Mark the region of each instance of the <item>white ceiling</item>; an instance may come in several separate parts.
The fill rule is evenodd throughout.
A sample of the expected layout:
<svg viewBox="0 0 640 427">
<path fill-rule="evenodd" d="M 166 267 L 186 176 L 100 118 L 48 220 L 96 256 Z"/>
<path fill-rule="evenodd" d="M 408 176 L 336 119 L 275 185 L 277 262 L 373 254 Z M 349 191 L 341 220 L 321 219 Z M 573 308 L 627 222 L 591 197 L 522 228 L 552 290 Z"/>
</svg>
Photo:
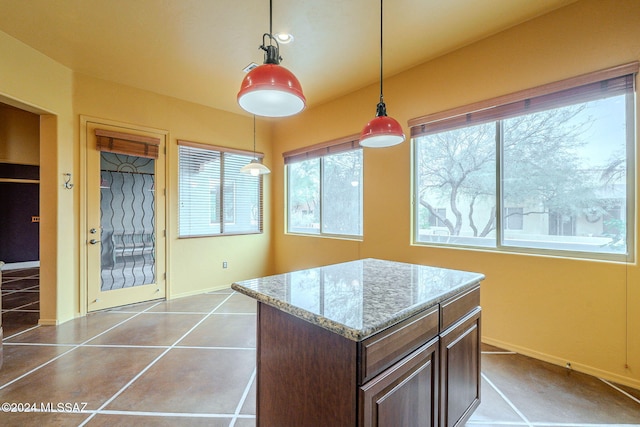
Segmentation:
<svg viewBox="0 0 640 427">
<path fill-rule="evenodd" d="M 262 63 L 262 52 L 258 49 L 264 33 L 269 32 L 269 0 L 0 0 L 0 30 L 14 37 L 77 72 L 236 113 L 244 113 L 237 105 L 236 95 L 244 75 L 242 69 L 251 62 Z M 282 65 L 291 70 L 301 82 L 309 106 L 317 105 L 377 82 L 379 73 L 379 45 L 380 3 L 376 0 L 273 0 L 273 32 L 290 32 L 296 37 L 292 44 L 281 46 Z M 570 3 L 577 0 L 387 0 L 384 5 L 384 73 L 387 77 Z"/>
</svg>

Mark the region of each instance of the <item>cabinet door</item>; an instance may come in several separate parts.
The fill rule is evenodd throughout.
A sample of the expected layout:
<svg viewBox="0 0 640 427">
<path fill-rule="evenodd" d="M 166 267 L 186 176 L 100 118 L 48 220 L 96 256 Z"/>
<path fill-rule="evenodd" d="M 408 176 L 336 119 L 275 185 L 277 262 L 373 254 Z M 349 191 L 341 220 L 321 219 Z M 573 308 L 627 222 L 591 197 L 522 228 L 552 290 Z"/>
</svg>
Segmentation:
<svg viewBox="0 0 640 427">
<path fill-rule="evenodd" d="M 438 339 L 436 338 L 387 369 L 360 388 L 360 426 L 367 427 L 435 427 L 437 422 L 438 382 Z"/>
<path fill-rule="evenodd" d="M 463 426 L 480 402 L 480 307 L 440 335 L 440 355 L 441 359 L 440 372 L 441 383 L 440 394 L 440 427 L 446 427 Z"/>
</svg>

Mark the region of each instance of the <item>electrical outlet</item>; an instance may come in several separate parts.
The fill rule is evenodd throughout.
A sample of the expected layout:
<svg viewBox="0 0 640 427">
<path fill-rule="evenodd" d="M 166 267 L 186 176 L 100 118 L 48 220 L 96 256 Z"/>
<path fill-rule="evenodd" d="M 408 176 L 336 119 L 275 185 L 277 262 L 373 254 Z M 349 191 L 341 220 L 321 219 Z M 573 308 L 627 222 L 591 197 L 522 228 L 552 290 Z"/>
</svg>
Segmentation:
<svg viewBox="0 0 640 427">
<path fill-rule="evenodd" d="M 223 269 L 225 269 L 229 266 L 228 265 L 227 261 L 223 261 L 222 265 Z"/>
</svg>

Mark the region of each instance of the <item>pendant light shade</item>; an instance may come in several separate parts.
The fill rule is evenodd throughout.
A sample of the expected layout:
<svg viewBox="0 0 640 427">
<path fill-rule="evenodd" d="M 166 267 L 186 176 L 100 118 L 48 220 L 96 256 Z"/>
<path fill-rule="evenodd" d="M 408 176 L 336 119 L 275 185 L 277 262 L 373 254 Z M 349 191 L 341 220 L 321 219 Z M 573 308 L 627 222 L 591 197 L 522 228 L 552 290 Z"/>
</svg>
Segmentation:
<svg viewBox="0 0 640 427">
<path fill-rule="evenodd" d="M 375 118 L 369 121 L 362 131 L 360 137 L 360 146 L 375 148 L 388 147 L 402 143 L 405 139 L 402 127 L 395 119 L 386 115 L 385 106 L 383 102 L 378 105 L 378 112 Z"/>
<path fill-rule="evenodd" d="M 295 75 L 285 68 L 277 64 L 266 63 L 255 68 L 248 73 L 243 80 L 237 98 L 239 105 L 245 110 L 255 115 L 271 117 L 283 117 L 296 114 L 304 109 L 306 101 L 300 84 Z"/>
<path fill-rule="evenodd" d="M 264 165 L 257 159 L 256 152 L 256 120 L 254 114 L 253 121 L 253 148 L 254 158 L 246 165 L 240 168 L 240 172 L 245 174 L 249 174 L 253 176 L 257 176 L 271 173 L 270 172 L 270 169 Z"/>
<path fill-rule="evenodd" d="M 241 173 L 249 174 L 253 176 L 263 175 L 265 174 L 269 174 L 270 172 L 269 168 L 264 165 L 254 158 L 250 162 L 250 163 L 242 167 L 240 170 Z"/>
<path fill-rule="evenodd" d="M 394 119 L 387 116 L 386 107 L 383 96 L 383 0 L 380 3 L 380 99 L 377 108 L 376 117 L 367 123 L 361 132 L 359 144 L 364 147 L 380 148 L 384 147 L 388 147 L 402 143 L 406 139 L 401 125 Z"/>
<path fill-rule="evenodd" d="M 282 117 L 289 116 L 299 113 L 305 108 L 306 102 L 300 83 L 293 73 L 280 65 L 279 44 L 272 31 L 272 1 L 270 0 L 270 32 L 263 35 L 263 43 L 259 48 L 265 51 L 264 64 L 253 69 L 243 79 L 240 90 L 237 95 L 237 101 L 243 109 L 255 115 L 270 117 Z M 268 44 L 264 41 L 268 38 Z"/>
</svg>

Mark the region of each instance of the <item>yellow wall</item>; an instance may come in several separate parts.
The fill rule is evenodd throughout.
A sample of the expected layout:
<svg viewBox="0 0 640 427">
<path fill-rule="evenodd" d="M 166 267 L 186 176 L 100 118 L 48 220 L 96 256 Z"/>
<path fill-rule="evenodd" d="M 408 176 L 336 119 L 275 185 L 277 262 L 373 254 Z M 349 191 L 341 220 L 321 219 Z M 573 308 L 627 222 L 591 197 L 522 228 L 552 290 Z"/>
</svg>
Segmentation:
<svg viewBox="0 0 640 427">
<path fill-rule="evenodd" d="M 8 104 L 40 115 L 40 159 L 48 159 L 41 163 L 40 206 L 41 210 L 40 231 L 40 287 L 41 301 L 40 310 L 42 323 L 51 323 L 72 318 L 76 311 L 78 293 L 76 224 L 77 201 L 74 190 L 63 190 L 63 172 L 70 172 L 74 170 L 72 115 L 72 71 L 0 31 L 0 57 L 5 58 L 0 69 L 0 102 Z"/>
<path fill-rule="evenodd" d="M 372 86 L 278 123 L 274 128 L 273 175 L 273 202 L 275 270 L 279 272 L 366 257 L 372 257 L 483 272 L 487 276 L 482 286 L 483 340 L 561 365 L 571 361 L 573 368 L 640 388 L 640 267 L 634 262 L 627 264 L 556 258 L 483 251 L 411 246 L 410 223 L 410 142 L 384 149 L 364 149 L 364 238 L 362 242 L 284 235 L 284 182 L 282 152 L 356 133 L 375 115 L 378 85 Z M 405 125 L 412 118 L 640 59 L 640 2 L 633 0 L 610 1 L 584 0 L 461 49 L 385 80 L 385 100 L 389 114 Z"/>
<path fill-rule="evenodd" d="M 14 163 L 28 165 L 39 165 L 39 126 L 39 116 L 29 112 L 11 107 L 0 107 L 0 162 Z"/>
<path fill-rule="evenodd" d="M 75 78 L 74 105 L 76 116 L 76 130 L 80 130 L 79 115 L 161 130 L 169 132 L 166 162 L 168 180 L 167 185 L 168 220 L 167 237 L 168 253 L 167 274 L 169 286 L 169 298 L 189 295 L 230 286 L 231 282 L 270 274 L 272 261 L 270 247 L 271 234 L 270 225 L 270 175 L 264 178 L 265 197 L 265 233 L 258 235 L 253 235 L 178 239 L 178 158 L 177 139 L 247 150 L 253 149 L 253 124 L 251 117 L 238 115 L 215 109 L 77 74 Z M 256 150 L 265 153 L 264 163 L 269 166 L 271 161 L 270 136 L 270 127 L 267 123 L 257 120 Z M 227 261 L 228 269 L 222 269 L 222 261 Z"/>
<path fill-rule="evenodd" d="M 482 299 L 484 309 L 483 338 L 487 341 L 560 364 L 570 361 L 575 368 L 640 388 L 640 328 L 640 269 L 636 263 L 620 264 L 479 251 L 410 246 L 410 143 L 382 150 L 365 150 L 364 238 L 363 242 L 284 235 L 283 151 L 356 133 L 374 116 L 377 99 L 377 84 L 286 120 L 279 120 L 270 135 L 267 123 L 258 124 L 258 150 L 266 153 L 265 162 L 275 172 L 265 179 L 265 231 L 264 235 L 177 240 L 177 138 L 247 149 L 251 148 L 251 117 L 240 116 L 79 75 L 1 32 L 0 56 L 7 59 L 0 68 L 0 101 L 40 114 L 41 206 L 41 323 L 64 322 L 80 312 L 80 256 L 87 237 L 81 227 L 80 185 L 70 190 L 63 189 L 63 173 L 73 173 L 75 183 L 80 182 L 80 114 L 169 132 L 167 161 L 169 220 L 168 227 L 170 298 L 225 286 L 234 280 L 364 257 L 374 257 L 485 272 Z M 385 84 L 385 98 L 390 114 L 404 124 L 410 118 L 640 59 L 640 2 L 633 0 L 582 0 L 567 7 L 481 41 L 388 79 Z M 229 262 L 228 270 L 222 270 L 221 261 Z"/>
</svg>

